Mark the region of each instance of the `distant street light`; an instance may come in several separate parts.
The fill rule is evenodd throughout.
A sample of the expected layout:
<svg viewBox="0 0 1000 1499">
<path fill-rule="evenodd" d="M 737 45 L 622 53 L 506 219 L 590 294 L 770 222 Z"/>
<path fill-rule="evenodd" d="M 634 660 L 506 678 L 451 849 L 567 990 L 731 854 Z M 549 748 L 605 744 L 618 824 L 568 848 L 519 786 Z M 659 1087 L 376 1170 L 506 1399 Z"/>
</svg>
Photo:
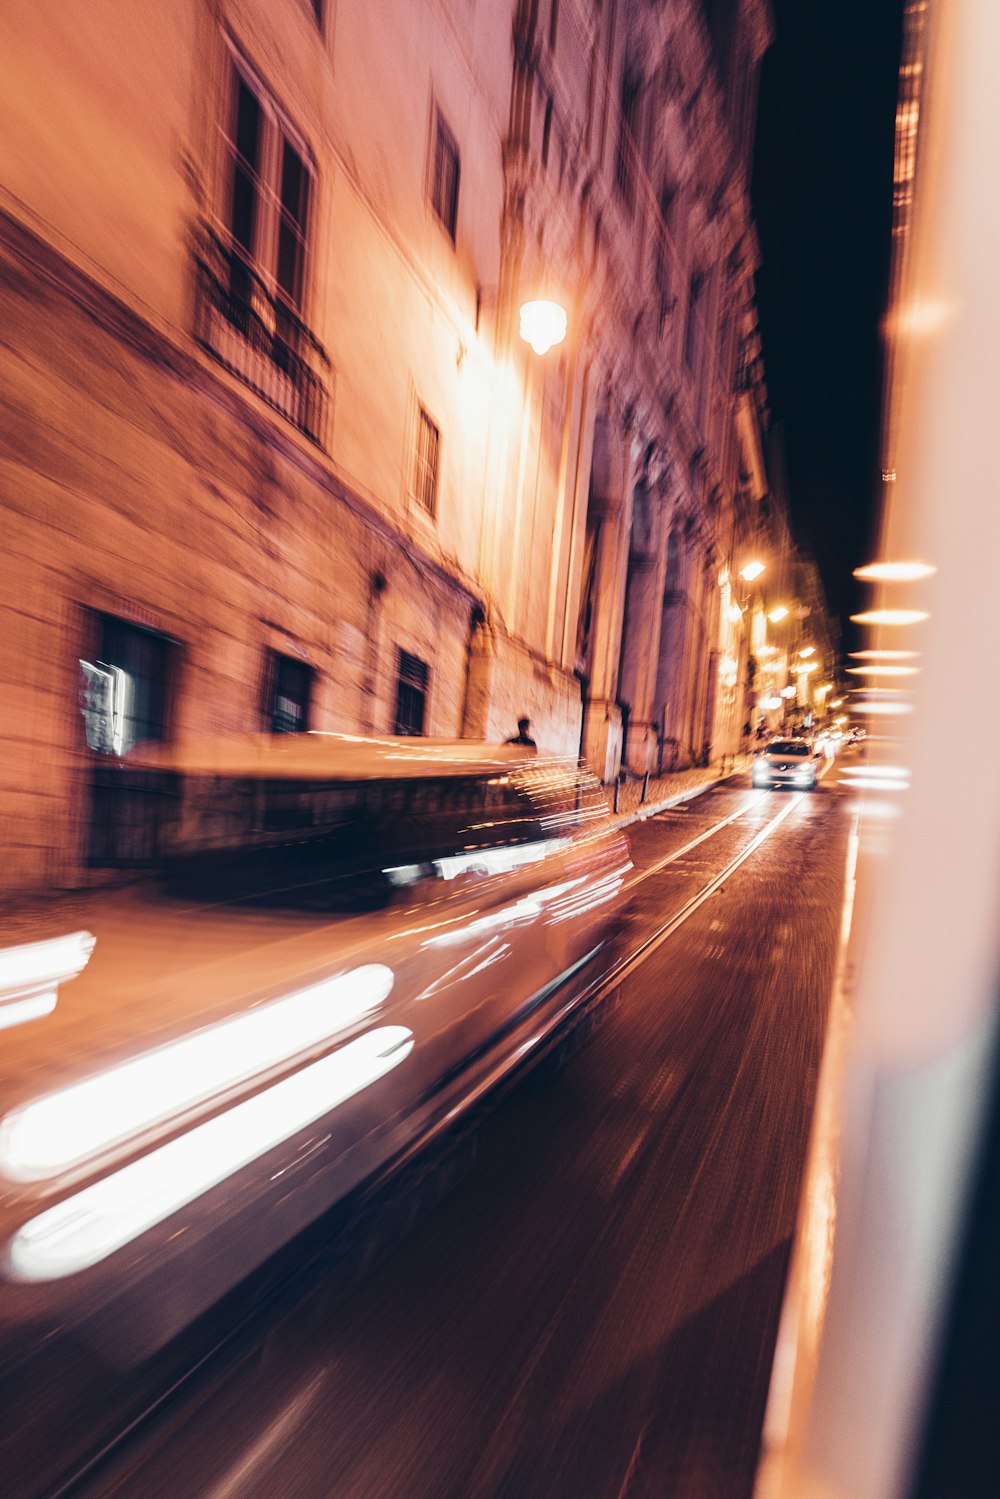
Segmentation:
<svg viewBox="0 0 1000 1499">
<path fill-rule="evenodd" d="M 800 649 L 798 654 L 805 658 L 809 657 L 815 653 L 815 647 L 811 646 L 807 646 Z"/>
<path fill-rule="evenodd" d="M 748 582 L 752 581 L 761 575 L 765 570 L 765 564 L 758 560 L 754 560 L 747 564 L 740 572 L 740 576 Z"/>
<path fill-rule="evenodd" d="M 769 612 L 767 617 L 772 623 L 777 623 L 786 618 L 789 612 L 787 606 L 779 605 Z"/>
</svg>

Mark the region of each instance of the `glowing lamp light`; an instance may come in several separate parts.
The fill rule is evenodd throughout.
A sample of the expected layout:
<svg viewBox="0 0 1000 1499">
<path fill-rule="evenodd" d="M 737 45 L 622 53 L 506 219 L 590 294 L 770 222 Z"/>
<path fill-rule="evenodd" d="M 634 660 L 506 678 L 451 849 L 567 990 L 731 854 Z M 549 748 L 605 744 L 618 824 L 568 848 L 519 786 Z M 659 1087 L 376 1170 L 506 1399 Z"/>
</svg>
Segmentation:
<svg viewBox="0 0 1000 1499">
<path fill-rule="evenodd" d="M 811 646 L 807 646 L 800 649 L 798 654 L 804 658 L 807 658 L 815 653 L 815 647 Z"/>
<path fill-rule="evenodd" d="M 772 696 L 765 700 L 763 704 L 764 709 L 770 711 L 774 711 L 781 708 L 782 704 L 781 696 Z"/>
<path fill-rule="evenodd" d="M 899 562 L 883 561 L 862 566 L 854 570 L 854 576 L 860 580 L 895 582 L 917 581 L 932 575 L 937 569 L 932 565 L 916 561 L 907 561 Z"/>
<path fill-rule="evenodd" d="M 789 685 L 781 689 L 780 695 L 782 698 L 789 699 L 795 697 L 796 689 L 793 685 Z"/>
<path fill-rule="evenodd" d="M 927 612 L 914 609 L 878 609 L 864 612 L 860 614 L 851 616 L 853 622 L 866 625 L 904 626 L 925 621 L 930 616 Z"/>
<path fill-rule="evenodd" d="M 765 564 L 758 560 L 754 560 L 747 564 L 741 571 L 740 576 L 747 581 L 752 581 L 761 575 L 765 570 Z"/>
<path fill-rule="evenodd" d="M 778 606 L 770 611 L 767 617 L 772 623 L 778 623 L 787 617 L 789 612 L 785 606 Z"/>
<path fill-rule="evenodd" d="M 525 303 L 520 307 L 519 322 L 520 337 L 540 356 L 565 340 L 568 326 L 566 310 L 557 303 L 549 300 L 533 300 Z"/>
<path fill-rule="evenodd" d="M 832 708 L 838 708 L 843 706 L 844 700 L 843 698 L 839 698 L 831 701 L 830 706 Z"/>
</svg>

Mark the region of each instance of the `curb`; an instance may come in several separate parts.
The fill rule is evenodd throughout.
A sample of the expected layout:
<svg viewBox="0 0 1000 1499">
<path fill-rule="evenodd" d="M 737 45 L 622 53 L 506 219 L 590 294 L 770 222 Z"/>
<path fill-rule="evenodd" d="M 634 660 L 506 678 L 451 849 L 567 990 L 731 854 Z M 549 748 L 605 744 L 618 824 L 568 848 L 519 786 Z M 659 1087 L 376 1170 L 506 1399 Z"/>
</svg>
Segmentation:
<svg viewBox="0 0 1000 1499">
<path fill-rule="evenodd" d="M 620 814 L 616 820 L 617 826 L 627 826 L 644 820 L 663 811 L 695 798 L 709 789 L 744 773 L 745 767 L 729 771 L 712 779 L 654 803 L 649 803 L 632 813 Z"/>
</svg>

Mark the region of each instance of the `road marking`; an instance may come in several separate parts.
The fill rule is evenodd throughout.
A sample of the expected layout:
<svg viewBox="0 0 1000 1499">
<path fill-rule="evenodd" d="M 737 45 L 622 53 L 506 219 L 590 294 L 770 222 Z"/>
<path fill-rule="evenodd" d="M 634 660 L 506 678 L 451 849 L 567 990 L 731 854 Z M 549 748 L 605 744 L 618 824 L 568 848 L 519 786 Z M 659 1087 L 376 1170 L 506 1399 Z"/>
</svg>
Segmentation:
<svg viewBox="0 0 1000 1499">
<path fill-rule="evenodd" d="M 303 1419 L 314 1400 L 325 1377 L 325 1371 L 320 1371 L 308 1384 L 293 1397 L 236 1464 L 208 1492 L 204 1499 L 234 1499 L 247 1493 L 247 1483 L 265 1458 L 286 1440 Z"/>
<path fill-rule="evenodd" d="M 663 857 L 648 869 L 638 874 L 625 884 L 623 891 L 627 892 L 645 880 L 651 877 L 705 841 L 719 831 L 747 813 L 760 803 L 768 793 L 760 791 L 755 794 L 751 793 L 750 799 L 740 808 L 690 841 L 681 848 Z"/>
<path fill-rule="evenodd" d="M 639 967 L 649 957 L 727 881 L 730 877 L 772 834 L 782 822 L 809 793 L 797 792 L 793 796 L 776 816 L 759 832 L 745 849 L 739 854 L 697 894 L 615 968 L 608 977 L 606 987 L 619 984 Z"/>
</svg>

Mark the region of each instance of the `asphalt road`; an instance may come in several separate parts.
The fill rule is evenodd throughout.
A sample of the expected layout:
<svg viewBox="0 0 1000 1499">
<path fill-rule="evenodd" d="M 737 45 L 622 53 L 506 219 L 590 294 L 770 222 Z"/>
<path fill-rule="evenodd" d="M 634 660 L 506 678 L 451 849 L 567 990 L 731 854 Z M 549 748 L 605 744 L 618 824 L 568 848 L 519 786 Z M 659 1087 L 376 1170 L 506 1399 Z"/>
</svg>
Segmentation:
<svg viewBox="0 0 1000 1499">
<path fill-rule="evenodd" d="M 751 1490 L 832 978 L 843 888 L 849 808 L 835 771 L 816 794 L 752 792 L 743 776 L 635 828 L 632 947 L 694 901 L 687 918 L 648 952 L 622 985 L 619 1007 L 561 1071 L 533 1075 L 483 1121 L 472 1168 L 362 1280 L 344 1285 L 335 1269 L 233 1366 L 163 1418 L 156 1430 L 104 1471 L 87 1492 L 147 1498 L 278 1499 L 740 1499 Z M 751 853 L 699 904 L 695 898 L 748 849 Z"/>
</svg>

